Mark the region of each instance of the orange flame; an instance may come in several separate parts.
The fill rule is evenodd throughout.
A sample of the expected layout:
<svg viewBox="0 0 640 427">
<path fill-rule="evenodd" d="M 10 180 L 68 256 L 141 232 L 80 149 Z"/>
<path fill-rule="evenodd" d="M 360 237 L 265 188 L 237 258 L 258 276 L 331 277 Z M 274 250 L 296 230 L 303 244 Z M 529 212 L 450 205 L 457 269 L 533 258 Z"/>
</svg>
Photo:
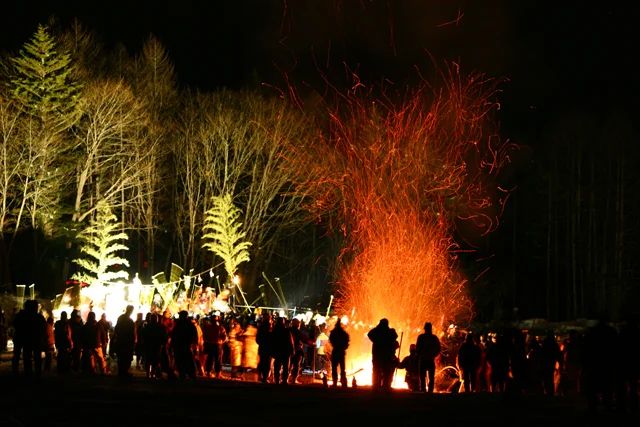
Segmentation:
<svg viewBox="0 0 640 427">
<path fill-rule="evenodd" d="M 374 96 L 373 91 L 357 94 L 353 91 L 337 94 L 338 105 L 329 109 L 327 128 L 314 143 L 303 148 L 295 147 L 290 160 L 302 173 L 299 183 L 313 198 L 310 208 L 316 215 L 337 214 L 339 228 L 346 241 L 339 260 L 336 313 L 349 315 L 352 321 L 372 327 L 385 316 L 404 338 L 403 355 L 428 320 L 441 332 L 450 321 L 469 321 L 472 316 L 472 306 L 465 292 L 466 280 L 456 266 L 458 246 L 451 235 L 456 225 L 462 223 L 482 236 L 496 229 L 506 194 L 500 192 L 495 178 L 508 157 L 507 152 L 510 145 L 500 142 L 490 117 L 497 104 L 490 101 L 496 92 L 494 83 L 477 75 L 462 77 L 456 67 L 451 67 L 441 90 L 433 92 L 427 84 L 394 103 L 388 95 Z M 364 329 L 364 339 L 357 339 L 349 349 L 350 360 L 370 359 L 370 346 Z"/>
</svg>

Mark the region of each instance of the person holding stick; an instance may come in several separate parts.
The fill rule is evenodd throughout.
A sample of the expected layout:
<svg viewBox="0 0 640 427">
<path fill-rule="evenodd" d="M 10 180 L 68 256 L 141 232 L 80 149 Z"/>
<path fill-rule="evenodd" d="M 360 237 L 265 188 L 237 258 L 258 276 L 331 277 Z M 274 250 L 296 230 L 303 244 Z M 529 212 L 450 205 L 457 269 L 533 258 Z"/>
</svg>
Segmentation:
<svg viewBox="0 0 640 427">
<path fill-rule="evenodd" d="M 388 319 L 384 318 L 379 321 L 379 324 L 368 332 L 368 337 L 372 342 L 372 362 L 373 366 L 372 379 L 372 384 L 373 390 L 377 390 L 390 391 L 394 372 L 397 363 L 396 350 L 400 347 L 397 340 L 398 336 L 396 330 L 389 327 Z"/>
</svg>

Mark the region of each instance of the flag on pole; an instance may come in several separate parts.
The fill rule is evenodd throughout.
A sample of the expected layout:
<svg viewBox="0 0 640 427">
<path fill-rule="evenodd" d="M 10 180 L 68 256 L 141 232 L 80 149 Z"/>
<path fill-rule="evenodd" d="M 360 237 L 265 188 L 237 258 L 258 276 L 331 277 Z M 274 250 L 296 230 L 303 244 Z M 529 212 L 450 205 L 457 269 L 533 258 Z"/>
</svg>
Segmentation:
<svg viewBox="0 0 640 427">
<path fill-rule="evenodd" d="M 140 293 L 140 304 L 144 306 L 149 305 L 151 305 L 153 298 L 155 294 L 156 288 L 154 285 L 142 285 L 142 287 Z"/>
<path fill-rule="evenodd" d="M 152 276 L 152 283 L 155 285 L 163 284 L 167 282 L 167 280 L 164 272 L 159 272 L 161 273 L 156 273 L 156 274 Z"/>
<path fill-rule="evenodd" d="M 185 284 L 183 281 L 179 281 L 179 282 L 173 294 L 173 300 L 175 304 L 179 307 L 182 307 L 186 301 L 186 293 L 187 293 Z"/>
<path fill-rule="evenodd" d="M 170 277 L 170 281 L 172 282 L 176 282 L 180 281 L 183 271 L 183 269 L 179 266 L 173 263 L 171 265 Z"/>
</svg>

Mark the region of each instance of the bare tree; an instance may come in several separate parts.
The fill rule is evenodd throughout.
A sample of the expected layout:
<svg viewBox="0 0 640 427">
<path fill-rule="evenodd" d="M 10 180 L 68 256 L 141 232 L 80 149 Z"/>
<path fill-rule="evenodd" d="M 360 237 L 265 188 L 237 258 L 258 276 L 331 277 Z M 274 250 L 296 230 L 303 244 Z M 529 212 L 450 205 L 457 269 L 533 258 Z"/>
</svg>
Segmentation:
<svg viewBox="0 0 640 427">
<path fill-rule="evenodd" d="M 253 93 L 233 93 L 224 91 L 211 95 L 192 95 L 179 120 L 178 136 L 175 146 L 176 171 L 178 186 L 175 203 L 177 232 L 180 247 L 187 266 L 200 260 L 199 244 L 204 216 L 210 205 L 211 197 L 223 194 L 233 194 L 234 202 L 243 212 L 242 222 L 248 240 L 253 243 L 252 259 L 249 283 L 259 269 L 267 260 L 281 237 L 307 220 L 302 204 L 304 194 L 293 192 L 291 178 L 293 172 L 288 164 L 284 150 L 287 144 L 303 138 L 306 130 L 304 118 L 276 99 L 268 99 Z"/>
<path fill-rule="evenodd" d="M 21 146 L 21 141 L 19 133 L 19 114 L 10 101 L 0 96 L 0 258 L 3 262 L 0 266 L 0 284 L 10 283 L 9 262 L 10 251 L 5 240 L 5 233 L 10 233 L 14 236 L 20 225 L 20 218 L 17 214 L 23 198 L 17 197 L 21 194 L 20 171 L 24 168 Z"/>
<path fill-rule="evenodd" d="M 166 50 L 156 37 L 150 36 L 143 46 L 141 54 L 133 61 L 131 76 L 132 87 L 137 99 L 142 103 L 149 117 L 146 140 L 153 142 L 153 150 L 144 149 L 140 161 L 144 161 L 141 167 L 145 174 L 139 181 L 139 189 L 128 213 L 128 221 L 144 232 L 149 271 L 154 272 L 155 235 L 161 216 L 161 210 L 166 210 L 170 207 L 171 193 L 165 186 L 172 174 L 171 163 L 168 158 L 170 152 L 169 148 L 173 127 L 175 107 L 177 100 L 176 79 L 174 69 Z"/>
<path fill-rule="evenodd" d="M 24 166 L 20 146 L 21 142 L 19 132 L 19 113 L 13 106 L 10 101 L 0 97 L 0 210 L 0 224 L 2 233 L 0 233 L 0 240 L 4 239 L 4 233 L 18 228 L 20 224 L 18 220 L 15 216 L 17 209 L 17 205 L 21 199 L 17 197 L 20 187 L 18 184 L 20 171 Z"/>
<path fill-rule="evenodd" d="M 146 156 L 153 152 L 153 146 L 145 145 L 145 127 L 149 121 L 142 106 L 136 99 L 128 86 L 123 81 L 99 81 L 88 86 L 83 96 L 81 105 L 83 116 L 75 130 L 77 147 L 72 220 L 77 223 L 82 222 L 95 211 L 98 201 L 104 201 L 112 209 L 123 210 L 134 198 L 128 196 L 122 197 L 123 192 L 134 192 L 139 190 L 139 181 L 148 172 L 144 170 Z"/>
</svg>

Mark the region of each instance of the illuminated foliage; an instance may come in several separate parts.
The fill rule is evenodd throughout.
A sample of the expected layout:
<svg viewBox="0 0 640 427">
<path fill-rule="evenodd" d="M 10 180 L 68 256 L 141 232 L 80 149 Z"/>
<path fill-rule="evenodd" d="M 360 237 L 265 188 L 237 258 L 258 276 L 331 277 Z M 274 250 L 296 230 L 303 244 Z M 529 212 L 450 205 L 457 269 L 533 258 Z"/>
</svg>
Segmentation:
<svg viewBox="0 0 640 427">
<path fill-rule="evenodd" d="M 80 233 L 78 237 L 81 242 L 80 250 L 86 257 L 72 260 L 81 268 L 81 272 L 75 274 L 72 278 L 94 285 L 99 285 L 119 279 L 128 279 L 129 275 L 127 271 L 120 269 L 114 270 L 114 267 L 129 266 L 128 260 L 118 256 L 118 252 L 129 250 L 126 246 L 120 242 L 128 239 L 127 233 L 117 231 L 120 226 L 115 215 L 111 211 L 107 204 L 99 202 L 95 217 L 91 221 L 89 226 Z"/>
<path fill-rule="evenodd" d="M 20 130 L 23 143 L 18 155 L 22 164 L 20 171 L 20 187 L 21 198 L 19 210 L 16 216 L 16 224 L 18 228 L 23 217 L 30 217 L 32 227 L 42 229 L 47 236 L 53 235 L 65 210 L 62 199 L 62 194 L 66 189 L 72 165 L 68 158 L 73 147 L 65 132 L 76 123 L 79 117 L 78 99 L 80 94 L 80 84 L 73 78 L 73 65 L 67 52 L 59 46 L 46 27 L 40 25 L 32 39 L 24 44 L 18 56 L 10 59 L 8 88 L 15 104 L 21 112 L 20 121 Z"/>
<path fill-rule="evenodd" d="M 242 223 L 237 222 L 241 214 L 239 209 L 234 206 L 231 195 L 228 194 L 212 198 L 213 207 L 207 211 L 205 222 L 203 229 L 204 233 L 203 238 L 204 242 L 203 247 L 220 257 L 224 262 L 225 269 L 227 273 L 227 280 L 230 282 L 237 270 L 238 264 L 250 260 L 248 249 L 252 243 L 242 240 L 247 236 L 245 232 L 241 231 Z"/>
<path fill-rule="evenodd" d="M 263 267 L 283 237 L 307 221 L 303 201 L 304 193 L 293 191 L 292 177 L 295 173 L 285 155 L 286 145 L 303 139 L 306 131 L 304 117 L 279 100 L 264 97 L 257 93 L 221 91 L 213 94 L 195 94 L 187 96 L 185 106 L 177 121 L 178 127 L 173 149 L 176 188 L 174 206 L 177 239 L 184 265 L 191 266 L 203 261 L 197 247 L 206 211 L 210 208 L 210 202 L 215 195 L 230 193 L 234 194 L 234 202 L 242 211 L 241 221 L 248 240 L 252 242 L 252 266 Z"/>
<path fill-rule="evenodd" d="M 25 112 L 40 120 L 45 128 L 57 131 L 63 130 L 74 124 L 78 117 L 77 101 L 81 87 L 72 77 L 73 69 L 69 54 L 59 48 L 46 27 L 40 25 L 30 41 L 25 43 L 18 57 L 12 59 L 14 76 L 11 81 L 12 94 Z"/>
</svg>

